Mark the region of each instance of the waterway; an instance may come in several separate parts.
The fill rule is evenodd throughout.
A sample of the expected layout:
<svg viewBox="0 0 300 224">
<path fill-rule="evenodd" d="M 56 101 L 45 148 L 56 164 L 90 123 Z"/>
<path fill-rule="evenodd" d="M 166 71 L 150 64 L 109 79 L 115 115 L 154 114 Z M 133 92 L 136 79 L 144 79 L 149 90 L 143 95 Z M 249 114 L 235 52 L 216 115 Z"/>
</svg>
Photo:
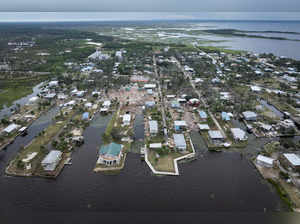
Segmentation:
<svg viewBox="0 0 300 224">
<path fill-rule="evenodd" d="M 227 211 L 254 212 L 275 211 L 281 208 L 280 199 L 262 179 L 251 163 L 245 158 L 241 157 L 239 153 L 232 152 L 222 153 L 211 153 L 207 151 L 197 133 L 193 133 L 193 140 L 195 140 L 195 147 L 201 154 L 198 159 L 190 163 L 179 164 L 181 176 L 177 177 L 166 176 L 162 177 L 154 176 L 145 163 L 140 160 L 140 155 L 133 153 L 128 154 L 124 168 L 119 175 L 107 175 L 100 173 L 94 173 L 93 169 L 96 163 L 98 150 L 102 144 L 101 137 L 111 117 L 97 114 L 91 124 L 84 132 L 85 144 L 80 148 L 76 149 L 72 155 L 72 165 L 65 167 L 60 176 L 55 180 L 32 178 L 7 177 L 4 173 L 5 166 L 16 154 L 20 147 L 31 141 L 37 134 L 50 124 L 55 108 L 35 122 L 29 129 L 29 134 L 25 137 L 18 137 L 14 143 L 8 147 L 6 151 L 0 152 L 0 192 L 1 198 L 0 211 L 12 216 L 11 223 L 20 221 L 20 217 L 16 216 L 16 212 L 54 212 L 119 211 L 127 212 L 148 211 L 163 211 L 168 212 L 173 211 L 212 211 L 216 212 Z M 139 122 L 136 127 L 142 126 Z"/>
<path fill-rule="evenodd" d="M 39 84 L 35 86 L 34 86 L 32 90 L 33 90 L 32 94 L 30 94 L 13 102 L 12 106 L 8 107 L 7 107 L 4 105 L 3 109 L 0 110 L 0 120 L 5 117 L 7 117 L 11 115 L 12 110 L 16 109 L 16 105 L 19 104 L 21 106 L 23 106 L 29 102 L 29 99 L 33 97 L 38 95 L 41 91 L 41 88 L 44 83 L 43 82 Z"/>
</svg>

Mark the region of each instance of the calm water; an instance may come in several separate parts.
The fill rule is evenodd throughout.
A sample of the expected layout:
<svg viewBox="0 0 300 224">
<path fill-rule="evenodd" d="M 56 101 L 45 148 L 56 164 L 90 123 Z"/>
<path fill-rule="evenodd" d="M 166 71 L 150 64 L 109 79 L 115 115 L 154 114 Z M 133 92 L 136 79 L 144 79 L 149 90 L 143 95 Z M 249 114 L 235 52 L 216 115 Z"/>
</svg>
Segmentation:
<svg viewBox="0 0 300 224">
<path fill-rule="evenodd" d="M 27 143 L 38 133 L 49 124 L 57 109 L 53 109 L 49 114 L 44 116 L 30 127 L 28 136 L 17 138 L 14 144 L 8 147 L 7 151 L 0 153 L 0 192 L 1 198 L 0 211 L 6 214 L 14 214 L 18 211 L 33 212 L 56 211 L 63 212 L 102 211 L 254 211 L 261 212 L 265 209 L 270 210 L 276 210 L 280 208 L 279 198 L 261 178 L 248 160 L 244 159 L 237 153 L 208 153 L 199 135 L 195 132 L 193 136 L 199 159 L 193 162 L 180 165 L 181 176 L 177 177 L 161 177 L 153 176 L 145 163 L 141 161 L 139 155 L 130 153 L 127 158 L 125 168 L 119 175 L 114 176 L 92 173 L 97 159 L 97 152 L 101 143 L 101 136 L 111 116 L 104 117 L 97 115 L 90 126 L 86 130 L 84 134 L 86 144 L 74 152 L 72 156 L 72 165 L 65 168 L 57 180 L 48 180 L 36 178 L 29 178 L 7 177 L 4 173 L 5 164 L 17 153 L 20 146 Z"/>
<path fill-rule="evenodd" d="M 249 31 L 258 31 L 257 35 L 271 36 L 276 37 L 283 37 L 291 39 L 300 39 L 300 35 L 276 33 L 259 33 L 259 31 L 273 31 L 296 32 L 300 32 L 300 12 L 0 12 L 0 23 L 15 22 L 95 22 L 108 24 L 111 23 L 115 24 L 127 22 L 123 26 L 132 25 L 141 25 L 139 22 L 155 23 L 175 22 L 178 23 L 186 22 L 195 24 L 197 28 L 204 29 L 216 28 L 219 29 L 237 29 Z M 234 37 L 226 38 L 214 35 L 202 35 L 201 38 L 207 38 L 211 40 L 223 40 L 227 42 L 212 44 L 215 46 L 225 46 L 232 49 L 245 50 L 257 53 L 272 53 L 278 56 L 285 56 L 297 59 L 300 59 L 300 42 L 285 40 L 275 40 L 252 38 L 244 38 Z"/>
</svg>

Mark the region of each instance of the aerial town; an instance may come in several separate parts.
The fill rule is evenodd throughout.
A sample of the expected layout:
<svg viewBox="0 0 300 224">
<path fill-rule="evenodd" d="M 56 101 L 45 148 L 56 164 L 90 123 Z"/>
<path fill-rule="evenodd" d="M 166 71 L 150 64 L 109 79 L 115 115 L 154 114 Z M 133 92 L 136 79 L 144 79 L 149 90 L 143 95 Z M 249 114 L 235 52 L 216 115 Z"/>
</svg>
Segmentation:
<svg viewBox="0 0 300 224">
<path fill-rule="evenodd" d="M 97 120 L 99 116 L 109 120 L 103 132 L 99 132 L 100 145 L 92 149 L 95 153 L 95 161 L 92 172 L 120 175 L 127 163 L 126 158 L 129 153 L 139 154 L 140 160 L 147 165 L 154 175 L 180 176 L 182 171 L 178 164 L 183 162 L 191 163 L 202 155 L 199 144 L 212 153 L 225 152 L 238 152 L 241 156 L 250 160 L 264 179 L 268 180 L 277 190 L 282 199 L 293 209 L 300 209 L 300 92 L 300 62 L 295 60 L 270 54 L 257 54 L 240 51 L 174 44 L 151 43 L 125 40 L 81 32 L 60 33 L 48 31 L 49 33 L 35 34 L 18 37 L 2 36 L 1 43 L 5 47 L 0 56 L 0 81 L 0 92 L 6 93 L 6 98 L 0 97 L 0 109 L 8 113 L 1 113 L 0 134 L 0 150 L 4 151 L 19 137 L 30 135 L 29 127 L 42 116 L 51 116 L 51 122 L 28 144 L 21 146 L 18 152 L 6 166 L 5 173 L 10 176 L 58 178 L 66 166 L 72 166 L 72 154 L 81 149 L 82 145 L 87 144 L 85 130 Z M 26 102 L 14 104 L 14 100 L 30 95 Z M 38 89 L 32 93 L 32 87 Z"/>
</svg>

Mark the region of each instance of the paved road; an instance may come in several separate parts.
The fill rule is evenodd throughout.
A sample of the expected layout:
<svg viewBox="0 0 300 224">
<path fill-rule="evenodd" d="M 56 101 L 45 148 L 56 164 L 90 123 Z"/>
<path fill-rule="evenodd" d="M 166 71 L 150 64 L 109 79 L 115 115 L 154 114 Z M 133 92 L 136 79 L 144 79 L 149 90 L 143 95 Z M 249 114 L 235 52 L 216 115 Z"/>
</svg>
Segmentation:
<svg viewBox="0 0 300 224">
<path fill-rule="evenodd" d="M 160 82 L 160 77 L 157 70 L 157 67 L 155 55 L 153 55 L 153 61 L 154 71 L 157 78 L 156 83 L 157 81 L 159 95 L 161 100 L 161 111 L 163 120 L 163 124 L 164 128 L 167 128 L 167 126 L 165 112 L 165 104 L 164 99 L 162 93 Z M 168 135 L 169 134 L 165 133 L 165 138 L 167 142 L 168 136 Z"/>
<path fill-rule="evenodd" d="M 201 92 L 200 91 L 196 89 L 195 85 L 192 81 L 192 78 L 190 74 L 186 72 L 179 61 L 175 58 L 173 59 L 175 59 L 178 66 L 184 74 L 185 77 L 188 78 L 189 78 L 190 83 L 196 93 L 204 106 L 206 107 L 209 114 L 213 120 L 220 131 L 224 137 L 225 138 L 227 137 L 225 133 L 219 123 L 216 119 L 215 117 L 209 109 L 207 104 L 202 96 Z"/>
</svg>

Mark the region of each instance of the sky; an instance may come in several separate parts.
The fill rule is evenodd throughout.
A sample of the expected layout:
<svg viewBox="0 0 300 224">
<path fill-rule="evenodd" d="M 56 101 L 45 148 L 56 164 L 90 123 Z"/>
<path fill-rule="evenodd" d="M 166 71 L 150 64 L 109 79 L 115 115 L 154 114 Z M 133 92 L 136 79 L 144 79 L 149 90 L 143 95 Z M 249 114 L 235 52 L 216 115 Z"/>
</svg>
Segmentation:
<svg viewBox="0 0 300 224">
<path fill-rule="evenodd" d="M 300 0 L 1 0 L 1 7 L 0 11 L 300 11 Z"/>
</svg>

